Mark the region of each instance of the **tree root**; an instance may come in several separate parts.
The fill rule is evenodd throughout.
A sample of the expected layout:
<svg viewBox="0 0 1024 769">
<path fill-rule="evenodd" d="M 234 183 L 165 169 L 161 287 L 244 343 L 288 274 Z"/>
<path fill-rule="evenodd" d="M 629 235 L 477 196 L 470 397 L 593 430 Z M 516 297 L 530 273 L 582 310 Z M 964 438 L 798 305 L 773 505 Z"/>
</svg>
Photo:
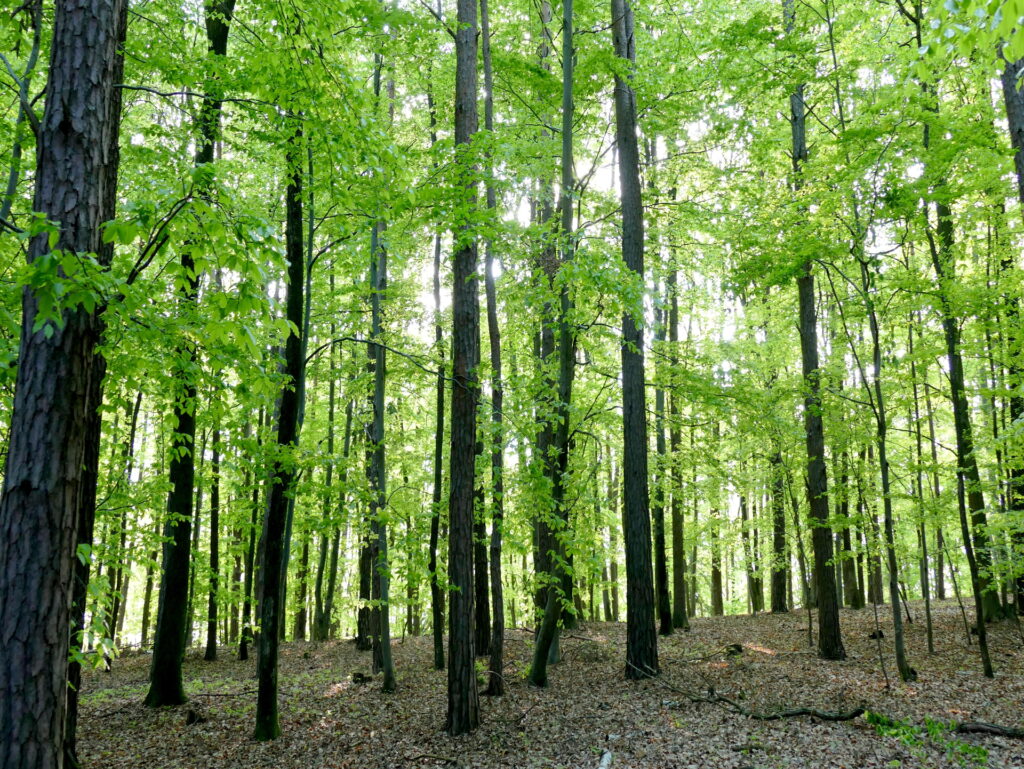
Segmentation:
<svg viewBox="0 0 1024 769">
<path fill-rule="evenodd" d="M 963 734 L 984 734 L 1000 736 L 1016 739 L 1024 739 L 1024 729 L 1008 727 L 982 722 L 965 722 L 956 724 L 953 731 Z"/>
</svg>

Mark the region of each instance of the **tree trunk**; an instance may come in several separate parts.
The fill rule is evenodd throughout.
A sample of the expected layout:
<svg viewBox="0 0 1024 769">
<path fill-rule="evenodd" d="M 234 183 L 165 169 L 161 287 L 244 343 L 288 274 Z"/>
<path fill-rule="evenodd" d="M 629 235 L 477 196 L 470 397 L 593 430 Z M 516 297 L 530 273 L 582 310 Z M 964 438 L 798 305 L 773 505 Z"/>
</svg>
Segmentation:
<svg viewBox="0 0 1024 769">
<path fill-rule="evenodd" d="M 1017 86 L 1024 66 L 1024 58 L 1013 62 L 1005 62 L 1002 78 L 1005 107 L 1013 151 L 1019 201 L 1024 214 L 1024 91 Z M 1009 401 L 1010 420 L 1013 425 L 1019 424 L 1024 415 L 1024 386 L 1021 363 L 1020 299 L 1011 292 L 1004 294 L 1003 303 L 1006 320 L 1008 357 L 1007 371 L 1010 394 Z M 1017 461 L 1012 463 L 1009 472 L 1007 511 L 1019 521 L 1024 514 L 1024 467 L 1018 455 Z M 1016 608 L 1018 616 L 1024 615 L 1024 573 L 1019 573 L 1015 578 Z M 1018 554 L 1024 551 L 1024 528 L 1018 526 L 1012 537 Z"/>
<path fill-rule="evenodd" d="M 90 534 L 95 512 L 95 493 L 104 364 L 95 350 L 102 336 L 101 308 L 91 312 L 81 307 L 63 312 L 61 326 L 39 317 L 39 300 L 27 287 L 22 294 L 23 321 L 0 510 L 0 642 L 5 652 L 0 660 L 0 766 L 24 769 L 59 767 L 64 763 L 66 718 L 74 716 L 67 711 L 69 632 L 76 582 L 89 575 L 76 567 L 76 545 Z M 102 240 L 101 227 L 115 212 L 121 98 L 119 89 L 127 4 L 119 0 L 84 2 L 57 1 L 55 9 L 45 113 L 39 126 L 33 209 L 61 226 L 56 247 L 76 254 L 95 254 L 104 270 L 110 265 L 114 248 Z M 29 244 L 30 263 L 51 252 L 45 232 Z"/>
<path fill-rule="evenodd" d="M 463 219 L 453 221 L 453 351 L 450 460 L 449 535 L 449 582 L 452 587 L 449 642 L 448 693 L 446 729 L 453 736 L 469 733 L 478 726 L 480 717 L 475 665 L 473 630 L 473 538 L 476 425 L 478 393 L 479 335 L 479 315 L 476 236 L 472 225 Z M 477 129 L 477 19 L 476 0 L 457 0 L 455 104 L 455 145 L 459 148 L 469 144 Z M 475 172 L 463 155 L 457 166 L 458 182 L 463 188 L 458 210 L 472 211 L 476 210 Z"/>
<path fill-rule="evenodd" d="M 669 431 L 669 450 L 671 493 L 671 536 L 673 563 L 672 568 L 672 626 L 689 632 L 686 577 L 687 565 L 684 531 L 683 484 L 680 463 L 681 441 L 679 395 L 673 385 L 669 401 L 670 426 Z M 669 319 L 670 369 L 673 379 L 679 365 L 679 312 L 677 271 L 672 268 L 667 279 L 670 302 Z"/>
<path fill-rule="evenodd" d="M 831 564 L 833 557 L 832 532 L 828 525 L 829 513 L 825 459 L 825 445 L 821 412 L 820 383 L 821 371 L 819 363 L 816 307 L 812 261 L 803 265 L 798 279 L 799 323 L 804 384 L 804 419 L 808 473 L 807 492 L 811 520 L 814 557 L 814 571 L 819 623 L 818 651 L 821 658 L 837 660 L 845 658 L 840 629 L 835 577 Z M 800 189 L 802 168 L 808 157 L 805 120 L 804 85 L 799 83 L 789 97 L 792 140 L 792 183 L 795 190 Z M 792 35 L 795 24 L 795 0 L 784 0 L 784 14 L 787 34 Z"/>
<path fill-rule="evenodd" d="M 145 701 L 146 706 L 178 705 L 186 701 L 181 676 L 181 666 L 190 629 L 187 599 L 189 572 L 193 489 L 195 478 L 195 409 L 197 390 L 192 370 L 197 366 L 197 350 L 193 344 L 184 343 L 177 349 L 176 392 L 173 413 L 175 427 L 169 469 L 170 492 L 168 499 L 162 571 L 149 689 Z M 203 97 L 197 126 L 199 138 L 195 161 L 197 167 L 212 163 L 219 132 L 222 102 L 216 95 L 216 81 L 206 83 L 207 95 Z M 236 0 L 216 0 L 208 4 L 206 27 L 208 54 L 212 57 L 223 57 L 226 53 L 230 21 Z M 190 246 L 186 244 L 181 251 L 181 270 L 185 280 L 178 300 L 186 305 L 196 302 L 200 275 L 195 268 L 195 260 Z"/>
<path fill-rule="evenodd" d="M 273 739 L 280 735 L 277 695 L 277 667 L 281 625 L 284 621 L 283 580 L 285 533 L 289 497 L 292 493 L 296 473 L 293 463 L 280 456 L 273 463 L 269 488 L 269 498 L 263 526 L 263 553 L 260 604 L 259 654 L 257 663 L 258 689 L 254 738 L 261 741 Z M 299 440 L 298 428 L 304 373 L 303 342 L 301 336 L 303 324 L 305 256 L 303 246 L 302 173 L 298 149 L 301 143 L 301 131 L 297 129 L 287 148 L 288 181 L 285 195 L 286 219 L 287 290 L 286 317 L 296 330 L 288 335 L 285 347 L 285 373 L 290 383 L 281 392 L 277 442 L 280 451 L 295 451 Z"/>
<path fill-rule="evenodd" d="M 622 364 L 624 467 L 624 533 L 626 542 L 627 616 L 626 678 L 645 678 L 659 674 L 654 605 L 647 457 L 646 401 L 644 373 L 642 316 L 638 308 L 628 308 L 624 311 L 621 352 Z M 620 160 L 619 167 L 622 216 L 622 256 L 633 281 L 642 286 L 644 281 L 644 228 L 639 169 L 636 99 L 630 80 L 616 73 L 614 91 L 616 145 Z M 625 61 L 631 72 L 635 65 L 634 23 L 629 0 L 611 0 L 611 16 L 615 56 Z"/>
<path fill-rule="evenodd" d="M 207 620 L 207 636 L 204 660 L 209 661 L 216 661 L 217 651 L 218 593 L 219 585 L 219 544 L 220 476 L 220 446 L 221 434 L 219 427 L 214 429 L 212 441 L 213 449 L 211 467 L 210 535 L 210 575 Z"/>
<path fill-rule="evenodd" d="M 783 461 L 781 452 L 777 447 L 769 458 L 770 470 L 772 529 L 773 534 L 772 543 L 771 588 L 770 604 L 772 613 L 786 613 L 789 609 L 787 598 L 789 554 L 786 543 L 785 505 L 784 492 Z"/>
<path fill-rule="evenodd" d="M 492 429 L 491 452 L 492 526 L 490 545 L 490 564 L 491 596 L 493 604 L 493 624 L 490 640 L 489 680 L 486 694 L 498 696 L 504 694 L 504 600 L 501 565 L 504 502 L 503 463 L 504 438 L 503 427 L 503 391 L 500 330 L 498 318 L 492 242 L 489 237 L 485 244 L 485 285 L 488 331 L 490 350 L 492 403 L 491 414 Z M 493 107 L 493 75 L 490 39 L 489 10 L 487 0 L 480 0 L 481 41 L 484 77 L 485 130 L 491 135 L 494 130 Z M 495 215 L 497 206 L 491 168 L 487 168 L 486 203 L 488 211 Z M 488 156 L 488 166 L 493 165 Z"/>
</svg>

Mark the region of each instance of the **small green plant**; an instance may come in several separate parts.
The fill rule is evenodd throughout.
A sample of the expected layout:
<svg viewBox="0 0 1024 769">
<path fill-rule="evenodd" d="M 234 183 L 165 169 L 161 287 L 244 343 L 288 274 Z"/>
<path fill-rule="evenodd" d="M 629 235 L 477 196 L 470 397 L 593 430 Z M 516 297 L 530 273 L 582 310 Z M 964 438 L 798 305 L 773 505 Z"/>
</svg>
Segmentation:
<svg viewBox="0 0 1024 769">
<path fill-rule="evenodd" d="M 895 720 L 882 714 L 868 711 L 865 717 L 879 735 L 895 737 L 909 747 L 919 749 L 927 742 L 942 748 L 947 757 L 963 767 L 983 767 L 988 765 L 988 752 L 984 747 L 964 741 L 953 734 L 956 724 L 927 718 L 923 727 L 905 721 Z"/>
</svg>

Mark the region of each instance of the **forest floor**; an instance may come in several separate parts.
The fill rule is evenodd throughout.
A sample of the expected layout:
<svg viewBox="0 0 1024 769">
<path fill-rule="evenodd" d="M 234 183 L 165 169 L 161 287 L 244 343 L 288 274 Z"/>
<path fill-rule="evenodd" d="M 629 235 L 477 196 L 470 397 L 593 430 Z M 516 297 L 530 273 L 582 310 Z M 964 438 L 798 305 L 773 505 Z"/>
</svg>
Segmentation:
<svg viewBox="0 0 1024 769">
<path fill-rule="evenodd" d="M 909 658 L 920 675 L 917 683 L 901 684 L 894 670 L 888 607 L 879 607 L 889 688 L 881 671 L 871 608 L 841 614 L 847 661 L 823 662 L 807 647 L 807 614 L 740 616 L 693 620 L 692 632 L 659 639 L 661 677 L 636 683 L 624 679 L 625 625 L 587 622 L 562 638 L 563 662 L 549 668 L 549 688 L 536 690 L 524 681 L 533 637 L 527 630 L 506 632 L 507 690 L 502 698 L 481 697 L 482 726 L 470 736 L 451 738 L 442 732 L 446 703 L 446 672 L 433 670 L 430 637 L 408 638 L 393 643 L 399 688 L 395 694 L 382 694 L 378 679 L 354 684 L 353 673 L 369 674 L 369 653 L 356 651 L 352 642 L 288 643 L 282 649 L 280 671 L 282 737 L 262 744 L 251 739 L 256 696 L 255 665 L 222 651 L 222 661 L 206 664 L 198 654 L 187 659 L 184 672 L 191 703 L 177 708 L 147 709 L 141 704 L 147 688 L 149 654 L 128 654 L 115 661 L 112 672 L 89 671 L 83 684 L 79 746 L 85 769 L 202 769 L 422 767 L 590 767 L 609 766 L 724 769 L 802 767 L 1024 767 L 1024 740 L 998 736 L 948 733 L 928 722 L 988 722 L 1016 728 L 1024 727 L 1024 641 L 1011 621 L 992 626 L 989 634 L 996 679 L 983 678 L 976 644 L 967 648 L 960 609 L 948 601 L 934 609 L 936 654 L 928 655 L 922 604 L 911 604 L 914 621 L 907 629 Z M 710 689 L 754 714 L 801 707 L 840 712 L 862 707 L 903 723 L 883 728 L 863 716 L 843 723 L 804 716 L 763 722 L 734 712 L 726 702 L 692 702 L 688 696 L 707 697 Z M 742 644 L 742 652 L 729 654 L 730 644 Z"/>
</svg>

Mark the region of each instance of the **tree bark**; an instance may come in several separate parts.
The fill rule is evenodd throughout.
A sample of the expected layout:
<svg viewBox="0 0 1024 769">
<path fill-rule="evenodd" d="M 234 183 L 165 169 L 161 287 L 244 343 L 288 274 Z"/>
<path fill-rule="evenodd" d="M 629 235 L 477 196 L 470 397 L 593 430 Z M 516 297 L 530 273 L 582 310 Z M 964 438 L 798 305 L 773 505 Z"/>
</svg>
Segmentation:
<svg viewBox="0 0 1024 769">
<path fill-rule="evenodd" d="M 626 543 L 627 596 L 627 630 L 626 677 L 632 679 L 651 677 L 659 673 L 654 607 L 647 457 L 646 399 L 644 374 L 642 317 L 635 317 L 633 307 L 624 311 L 621 351 L 622 369 L 624 458 L 624 532 Z M 636 99 L 630 80 L 616 74 L 614 90 L 617 147 L 619 160 L 622 219 L 622 253 L 626 268 L 642 286 L 644 278 L 644 228 L 639 169 Z M 611 0 L 611 16 L 615 56 L 627 62 L 631 70 L 636 65 L 633 16 L 628 0 Z"/>
<path fill-rule="evenodd" d="M 273 461 L 269 489 L 269 497 L 263 528 L 262 588 L 260 598 L 260 616 L 259 651 L 257 664 L 258 686 L 254 738 L 260 741 L 274 739 L 280 735 L 277 695 L 277 671 L 280 629 L 285 617 L 283 578 L 285 533 L 288 504 L 296 476 L 293 458 L 280 456 Z M 277 441 L 279 451 L 290 452 L 296 449 L 299 441 L 298 424 L 303 390 L 304 364 L 302 333 L 303 324 L 305 256 L 303 247 L 302 168 L 300 161 L 301 131 L 297 130 L 288 145 L 286 159 L 288 180 L 285 196 L 286 220 L 287 291 L 286 317 L 296 330 L 288 334 L 285 346 L 284 372 L 289 381 L 281 393 Z"/>
<path fill-rule="evenodd" d="M 173 410 L 175 430 L 172 440 L 169 480 L 172 488 L 169 494 L 164 535 L 163 562 L 149 688 L 145 701 L 146 706 L 178 705 L 186 701 L 181 675 L 181 666 L 188 638 L 190 619 L 188 615 L 187 590 L 189 575 L 193 491 L 195 479 L 195 416 L 197 389 L 191 370 L 197 366 L 197 351 L 194 345 L 185 343 L 177 351 L 178 361 L 175 376 L 177 391 Z M 218 96 L 215 81 L 207 84 L 197 121 L 199 140 L 195 158 L 196 167 L 212 164 L 219 131 L 222 102 Z M 223 57 L 226 53 L 230 21 L 236 0 L 212 0 L 207 4 L 206 31 L 209 57 Z M 197 297 L 200 275 L 195 269 L 195 262 L 191 248 L 187 243 L 181 252 L 181 270 L 185 279 L 179 299 L 184 306 L 194 303 Z"/>
<path fill-rule="evenodd" d="M 798 280 L 799 324 L 804 385 L 804 419 L 807 460 L 807 492 L 812 530 L 815 581 L 819 623 L 818 652 L 823 659 L 841 660 L 846 656 L 841 637 L 835 576 L 831 563 L 833 556 L 832 532 L 828 524 L 829 510 L 825 458 L 825 445 L 821 412 L 820 383 L 821 371 L 819 363 L 816 307 L 812 262 L 803 263 Z M 806 138 L 806 110 L 803 84 L 798 84 L 789 96 L 792 143 L 792 184 L 795 191 L 800 190 L 802 167 L 808 157 Z M 795 24 L 795 0 L 784 0 L 784 14 L 787 34 L 792 35 Z"/>
<path fill-rule="evenodd" d="M 0 509 L 0 645 L 4 650 L 0 664 L 0 766 L 22 769 L 57 769 L 64 763 L 69 641 L 74 586 L 76 545 L 88 532 L 95 510 L 95 489 L 98 458 L 98 411 L 102 398 L 103 362 L 95 352 L 104 331 L 99 309 L 91 312 L 80 306 L 62 311 L 60 325 L 39 318 L 39 299 L 27 287 L 22 294 L 22 330 Z M 101 226 L 115 214 L 121 98 L 120 89 L 127 4 L 121 0 L 58 0 L 55 7 L 45 111 L 39 126 L 33 209 L 60 225 L 56 248 L 81 255 L 95 254 L 101 268 L 109 268 L 114 248 L 102 242 Z M 30 263 L 51 253 L 45 232 L 29 244 Z"/>
<path fill-rule="evenodd" d="M 453 221 L 454 254 L 453 259 L 453 379 L 451 415 L 449 523 L 449 581 L 452 586 L 449 643 L 448 694 L 446 729 L 453 736 L 469 733 L 479 725 L 480 715 L 476 676 L 473 631 L 473 521 L 474 515 L 476 421 L 479 392 L 477 368 L 479 363 L 479 314 L 476 237 L 472 224 L 463 220 Z M 467 150 L 477 127 L 477 19 L 476 0 L 458 0 L 455 39 L 456 66 L 455 91 L 455 145 L 460 154 L 456 168 L 458 184 L 464 189 L 459 209 L 476 210 L 475 175 Z"/>
</svg>

